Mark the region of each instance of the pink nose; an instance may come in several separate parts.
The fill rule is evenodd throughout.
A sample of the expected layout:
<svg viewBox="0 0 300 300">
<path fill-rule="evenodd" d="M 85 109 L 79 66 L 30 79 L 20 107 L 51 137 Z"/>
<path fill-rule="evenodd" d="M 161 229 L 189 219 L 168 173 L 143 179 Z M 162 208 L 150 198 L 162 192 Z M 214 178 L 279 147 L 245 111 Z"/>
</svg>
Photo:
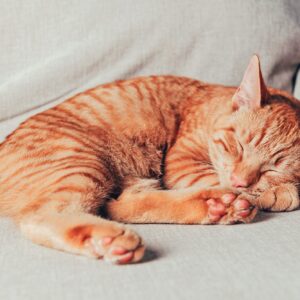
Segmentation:
<svg viewBox="0 0 300 300">
<path fill-rule="evenodd" d="M 233 173 L 230 178 L 232 185 L 232 186 L 237 188 L 240 187 L 248 187 L 249 185 L 248 181 L 245 179 L 239 177 L 235 174 Z"/>
</svg>

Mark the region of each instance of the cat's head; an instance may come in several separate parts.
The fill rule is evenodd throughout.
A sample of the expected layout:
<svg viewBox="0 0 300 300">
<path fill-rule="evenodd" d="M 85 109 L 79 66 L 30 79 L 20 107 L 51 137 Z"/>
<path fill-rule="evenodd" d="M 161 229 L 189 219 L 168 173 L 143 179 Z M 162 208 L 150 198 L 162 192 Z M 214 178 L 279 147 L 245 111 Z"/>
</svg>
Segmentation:
<svg viewBox="0 0 300 300">
<path fill-rule="evenodd" d="M 293 182 L 299 185 L 300 175 L 300 106 L 295 99 L 283 92 L 272 90 L 267 90 L 262 75 L 258 57 L 254 56 L 251 60 L 240 86 L 235 93 L 232 99 L 233 112 L 216 130 L 210 142 L 210 157 L 215 168 L 218 172 L 221 184 L 242 190 L 246 189 L 250 191 L 262 191 L 280 183 Z"/>
</svg>

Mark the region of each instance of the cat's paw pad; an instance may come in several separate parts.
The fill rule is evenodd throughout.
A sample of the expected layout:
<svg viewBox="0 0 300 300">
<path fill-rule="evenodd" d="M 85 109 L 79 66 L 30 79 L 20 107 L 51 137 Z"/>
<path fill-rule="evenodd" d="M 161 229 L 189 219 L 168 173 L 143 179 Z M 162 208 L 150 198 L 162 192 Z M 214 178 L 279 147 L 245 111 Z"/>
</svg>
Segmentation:
<svg viewBox="0 0 300 300">
<path fill-rule="evenodd" d="M 145 248 L 140 237 L 131 230 L 112 225 L 107 226 L 99 225 L 84 225 L 76 228 L 77 236 L 74 237 L 81 251 L 80 255 L 83 254 L 97 258 L 102 258 L 106 261 L 113 263 L 120 264 L 132 263 L 140 261 L 143 257 Z M 108 231 L 106 227 L 112 227 Z"/>
<path fill-rule="evenodd" d="M 218 199 L 210 199 L 206 201 L 208 208 L 208 217 L 205 221 L 206 224 L 231 224 L 241 222 L 246 223 L 251 221 L 254 217 L 256 213 L 256 209 L 250 203 L 250 202 L 245 199 L 238 197 L 233 193 L 227 193 Z"/>
</svg>

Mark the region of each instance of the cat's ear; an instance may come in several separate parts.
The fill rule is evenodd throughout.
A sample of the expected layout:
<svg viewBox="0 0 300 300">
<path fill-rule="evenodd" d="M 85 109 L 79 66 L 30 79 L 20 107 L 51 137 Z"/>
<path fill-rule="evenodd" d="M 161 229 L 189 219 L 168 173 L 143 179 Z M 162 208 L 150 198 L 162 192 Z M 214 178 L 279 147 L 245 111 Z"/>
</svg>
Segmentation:
<svg viewBox="0 0 300 300">
<path fill-rule="evenodd" d="M 268 92 L 263 79 L 261 71 L 259 59 L 257 55 L 254 55 L 251 59 L 249 64 L 245 72 L 241 83 L 239 87 L 235 93 L 232 99 L 233 109 L 236 110 L 242 107 L 248 108 L 252 109 L 260 107 L 263 100 L 267 99 L 268 95 Z"/>
</svg>

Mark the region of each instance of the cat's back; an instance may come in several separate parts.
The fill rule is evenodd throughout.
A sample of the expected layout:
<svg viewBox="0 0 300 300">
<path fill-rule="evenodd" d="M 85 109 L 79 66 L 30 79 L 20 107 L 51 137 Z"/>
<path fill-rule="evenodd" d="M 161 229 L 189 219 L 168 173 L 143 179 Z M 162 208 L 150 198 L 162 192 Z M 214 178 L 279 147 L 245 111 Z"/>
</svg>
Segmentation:
<svg viewBox="0 0 300 300">
<path fill-rule="evenodd" d="M 20 153 L 30 155 L 34 151 L 43 155 L 54 149 L 58 141 L 62 141 L 66 145 L 73 147 L 93 144 L 102 139 L 106 140 L 115 136 L 128 138 L 142 144 L 146 141 L 154 146 L 160 146 L 174 141 L 183 111 L 192 107 L 205 111 L 204 107 L 197 108 L 200 102 L 206 103 L 210 108 L 214 106 L 212 99 L 232 92 L 232 88 L 204 83 L 190 78 L 174 76 L 147 76 L 104 84 L 80 93 L 58 105 L 43 112 L 33 116 L 21 124 L 14 132 L 7 136 L 6 140 L 0 146 L 0 154 L 3 153 L 3 157 Z"/>
<path fill-rule="evenodd" d="M 160 143 L 169 136 L 173 137 L 178 121 L 178 115 L 176 111 L 180 98 L 189 96 L 183 96 L 181 91 L 188 86 L 192 87 L 197 81 L 188 78 L 172 76 L 147 76 L 104 84 L 80 93 L 58 105 L 45 111 L 33 116 L 21 124 L 14 132 L 9 135 L 0 147 L 0 152 L 4 147 L 12 149 L 23 147 L 29 150 L 35 146 L 46 144 L 51 139 L 63 139 L 67 133 L 76 135 L 83 140 L 91 138 L 104 131 L 140 140 L 145 139 Z"/>
<path fill-rule="evenodd" d="M 124 153 L 133 148 L 140 158 L 148 156 L 154 157 L 154 161 L 158 161 L 156 151 L 175 137 L 177 124 L 176 107 L 172 103 L 178 96 L 181 89 L 187 84 L 188 80 L 183 78 L 168 76 L 151 76 L 116 82 L 102 85 L 79 94 L 54 107 L 36 115 L 23 122 L 0 146 L 1 179 L 9 178 L 15 174 L 27 173 L 30 168 L 35 168 L 61 160 L 73 161 L 83 156 L 88 157 L 98 157 L 103 154 L 112 155 L 111 150 Z"/>
</svg>

